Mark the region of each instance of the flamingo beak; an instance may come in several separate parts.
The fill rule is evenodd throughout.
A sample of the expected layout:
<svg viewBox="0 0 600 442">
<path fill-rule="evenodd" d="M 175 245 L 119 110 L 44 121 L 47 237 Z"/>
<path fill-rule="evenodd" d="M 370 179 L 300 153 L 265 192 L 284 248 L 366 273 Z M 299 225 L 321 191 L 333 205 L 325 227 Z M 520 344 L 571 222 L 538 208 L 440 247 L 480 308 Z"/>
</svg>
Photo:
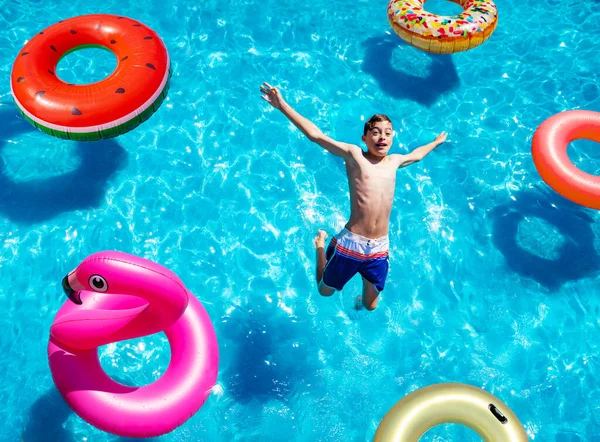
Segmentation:
<svg viewBox="0 0 600 442">
<path fill-rule="evenodd" d="M 63 278 L 62 282 L 62 286 L 63 290 L 68 298 L 74 303 L 81 306 L 82 302 L 80 296 L 80 291 L 76 291 L 70 286 L 68 278 L 68 275 Z"/>
</svg>

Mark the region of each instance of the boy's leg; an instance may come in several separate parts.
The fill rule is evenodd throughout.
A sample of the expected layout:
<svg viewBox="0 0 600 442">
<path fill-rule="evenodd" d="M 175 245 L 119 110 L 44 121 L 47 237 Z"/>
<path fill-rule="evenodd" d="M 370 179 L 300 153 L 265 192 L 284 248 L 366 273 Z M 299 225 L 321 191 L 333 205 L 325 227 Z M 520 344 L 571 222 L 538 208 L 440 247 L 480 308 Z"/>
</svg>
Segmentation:
<svg viewBox="0 0 600 442">
<path fill-rule="evenodd" d="M 363 290 L 362 295 L 360 300 L 357 300 L 357 309 L 361 307 L 361 305 L 368 310 L 373 310 L 377 307 L 378 301 L 379 293 L 373 284 L 372 284 L 367 280 L 363 277 L 362 279 L 363 283 Z"/>
<path fill-rule="evenodd" d="M 377 307 L 379 294 L 383 291 L 389 268 L 389 261 L 387 257 L 384 259 L 374 259 L 368 262 L 364 263 L 359 272 L 362 276 L 363 282 L 362 306 L 369 310 L 373 310 Z M 357 299 L 357 308 L 360 308 L 359 303 Z"/>
<path fill-rule="evenodd" d="M 319 230 L 318 234 L 314 241 L 316 247 L 317 259 L 316 277 L 319 293 L 324 296 L 330 296 L 336 291 L 333 289 L 328 287 L 321 284 L 323 274 L 327 261 L 325 251 L 325 241 L 327 238 L 327 234 L 324 230 Z"/>
</svg>

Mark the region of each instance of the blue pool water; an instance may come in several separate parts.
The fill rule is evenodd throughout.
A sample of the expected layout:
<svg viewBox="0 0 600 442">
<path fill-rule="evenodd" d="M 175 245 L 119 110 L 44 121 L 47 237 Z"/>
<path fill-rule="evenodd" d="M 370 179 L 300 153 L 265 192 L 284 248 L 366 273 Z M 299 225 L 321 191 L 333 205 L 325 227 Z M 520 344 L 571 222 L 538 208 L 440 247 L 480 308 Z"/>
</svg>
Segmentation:
<svg viewBox="0 0 600 442">
<path fill-rule="evenodd" d="M 384 3 L 360 0 L 346 4 L 326 2 L 236 1 L 166 2 L 162 1 L 4 1 L 0 5 L 0 371 L 0 437 L 2 441 L 126 441 L 91 427 L 71 412 L 54 387 L 45 355 L 49 327 L 64 298 L 60 279 L 86 256 L 99 250 L 116 249 L 156 261 L 175 271 L 204 304 L 214 323 L 219 340 L 221 362 L 217 387 L 203 408 L 179 429 L 155 441 L 348 441 L 370 441 L 385 412 L 410 391 L 437 382 L 462 382 L 482 387 L 505 401 L 519 417 L 532 440 L 568 442 L 600 441 L 599 278 L 600 226 L 598 212 L 579 207 L 554 194 L 540 179 L 530 156 L 533 131 L 547 117 L 567 109 L 600 110 L 599 1 L 499 0 L 500 24 L 488 42 L 474 50 L 449 56 L 428 55 L 404 44 L 389 30 Z M 61 19 L 94 11 L 126 15 L 146 23 L 162 36 L 172 56 L 173 78 L 169 97 L 154 116 L 137 129 L 111 141 L 84 144 L 54 139 L 34 129 L 18 115 L 11 100 L 9 78 L 15 55 L 33 34 Z M 359 144 L 365 118 L 382 111 L 391 117 L 398 135 L 392 152 L 402 153 L 448 130 L 451 139 L 420 163 L 400 171 L 390 225 L 391 271 L 379 308 L 372 313 L 352 310 L 361 285 L 357 278 L 333 298 L 321 298 L 315 290 L 313 237 L 319 227 L 336 234 L 350 214 L 343 162 L 310 143 L 260 97 L 259 86 L 264 80 L 281 87 L 285 98 L 332 137 Z M 100 348 L 101 364 L 113 378 L 135 386 L 150 383 L 163 373 L 169 363 L 169 347 L 163 333 Z M 113 62 L 110 57 L 95 60 L 74 54 L 62 62 L 60 75 L 91 79 Z M 595 143 L 580 141 L 568 148 L 571 157 L 583 170 L 600 174 L 600 151 Z M 422 441 L 477 441 L 476 433 L 454 424 L 428 431 Z M 455 6 L 432 0 L 435 13 Z"/>
</svg>

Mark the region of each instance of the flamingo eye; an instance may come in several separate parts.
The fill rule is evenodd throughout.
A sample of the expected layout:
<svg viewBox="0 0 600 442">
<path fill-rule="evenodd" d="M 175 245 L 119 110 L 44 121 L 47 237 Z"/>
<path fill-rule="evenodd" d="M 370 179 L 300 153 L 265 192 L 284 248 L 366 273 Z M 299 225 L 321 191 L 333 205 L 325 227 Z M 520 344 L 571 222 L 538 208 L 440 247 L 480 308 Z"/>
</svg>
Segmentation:
<svg viewBox="0 0 600 442">
<path fill-rule="evenodd" d="M 107 282 L 102 276 L 98 275 L 92 275 L 89 279 L 89 287 L 98 292 L 106 292 L 108 289 L 108 284 Z"/>
</svg>

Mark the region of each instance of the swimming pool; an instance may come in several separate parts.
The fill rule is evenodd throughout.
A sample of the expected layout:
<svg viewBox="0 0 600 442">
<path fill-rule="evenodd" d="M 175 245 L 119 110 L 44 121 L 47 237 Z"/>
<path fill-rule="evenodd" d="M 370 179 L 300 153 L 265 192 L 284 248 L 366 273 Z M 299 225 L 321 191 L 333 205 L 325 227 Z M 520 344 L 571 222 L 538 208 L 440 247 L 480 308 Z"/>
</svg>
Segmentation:
<svg viewBox="0 0 600 442">
<path fill-rule="evenodd" d="M 0 66 L 4 80 L 0 86 L 0 275 L 2 402 L 0 439 L 8 441 L 125 441 L 91 427 L 71 412 L 54 389 L 46 358 L 48 328 L 64 298 L 60 279 L 86 256 L 99 250 L 116 249 L 157 261 L 177 273 L 202 302 L 213 320 L 219 339 L 221 362 L 217 387 L 203 408 L 182 427 L 156 441 L 304 440 L 335 441 L 370 440 L 387 409 L 413 389 L 439 382 L 464 382 L 482 387 L 509 404 L 534 440 L 567 442 L 600 440 L 599 324 L 600 302 L 596 296 L 599 238 L 598 214 L 563 200 L 543 184 L 531 160 L 530 145 L 534 130 L 548 116 L 566 109 L 600 109 L 598 45 L 594 30 L 600 29 L 599 2 L 542 0 L 538 4 L 499 0 L 500 24 L 490 40 L 475 50 L 450 56 L 427 55 L 402 43 L 389 29 L 384 5 L 362 0 L 347 8 L 323 2 L 180 2 L 166 6 L 159 1 L 103 2 L 101 10 L 87 2 L 58 1 L 3 2 L 0 12 Z M 122 14 L 144 22 L 160 34 L 173 57 L 173 77 L 168 99 L 154 116 L 136 130 L 110 141 L 85 145 L 54 139 L 37 131 L 16 115 L 8 79 L 14 58 L 28 37 L 65 17 L 97 12 Z M 391 271 L 379 308 L 373 312 L 354 312 L 352 306 L 361 284 L 355 279 L 335 298 L 321 299 L 314 286 L 314 234 L 324 226 L 330 235 L 341 229 L 350 212 L 343 163 L 308 142 L 260 98 L 259 86 L 263 80 L 279 86 L 289 103 L 335 138 L 359 143 L 364 120 L 377 111 L 390 115 L 398 135 L 392 152 L 405 152 L 445 129 L 451 139 L 419 164 L 399 172 L 390 229 Z M 164 372 L 169 362 L 169 347 L 163 334 L 103 347 L 100 353 L 102 365 L 115 379 L 138 385 L 150 383 Z M 572 157 L 585 171 L 600 173 L 598 148 L 593 143 L 575 142 Z M 452 424 L 428 431 L 423 441 L 479 440 L 473 432 Z M 58 74 L 92 75 L 107 66 L 79 57 Z M 437 0 L 438 11 L 452 7 Z"/>
</svg>

